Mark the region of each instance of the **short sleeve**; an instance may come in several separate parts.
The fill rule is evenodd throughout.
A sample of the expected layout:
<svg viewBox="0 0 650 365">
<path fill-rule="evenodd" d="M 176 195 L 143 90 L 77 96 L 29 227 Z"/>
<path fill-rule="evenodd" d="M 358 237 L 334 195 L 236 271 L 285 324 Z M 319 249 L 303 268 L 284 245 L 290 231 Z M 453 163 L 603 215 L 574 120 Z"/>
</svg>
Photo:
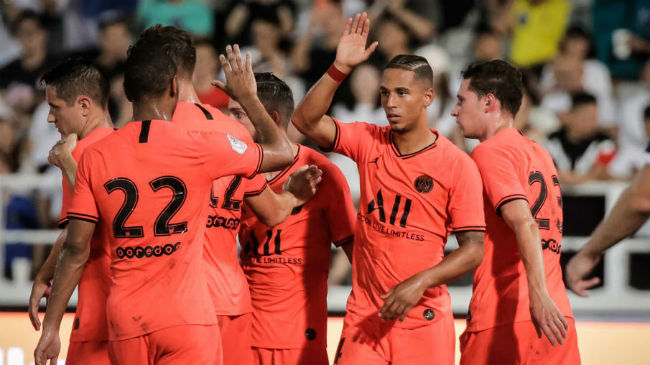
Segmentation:
<svg viewBox="0 0 650 365">
<path fill-rule="evenodd" d="M 244 185 L 245 191 L 244 193 L 245 197 L 256 196 L 260 194 L 265 190 L 267 186 L 267 182 L 266 177 L 262 174 L 258 174 L 251 178 L 247 178 L 244 180 L 245 186 Z"/>
<path fill-rule="evenodd" d="M 90 172 L 91 174 L 92 154 L 85 153 L 81 158 L 77 171 L 73 199 L 72 197 L 72 202 L 67 212 L 67 219 L 78 219 L 94 223 L 99 222 L 99 215 L 95 197 L 92 190 Z"/>
<path fill-rule="evenodd" d="M 334 142 L 327 152 L 331 151 L 339 153 L 349 157 L 356 162 L 366 161 L 367 153 L 373 145 L 372 141 L 378 138 L 380 127 L 372 124 L 361 122 L 344 123 L 336 119 L 333 119 L 336 126 L 336 133 Z"/>
<path fill-rule="evenodd" d="M 328 162 L 327 168 L 323 171 L 324 176 L 328 176 L 327 184 L 321 184 L 323 187 L 322 197 L 327 204 L 326 215 L 329 225 L 330 236 L 334 245 L 338 247 L 352 242 L 354 238 L 354 230 L 356 219 L 356 211 L 351 196 L 350 189 L 344 176 L 340 170 L 333 164 Z M 336 200 L 331 198 L 336 196 Z"/>
<path fill-rule="evenodd" d="M 469 157 L 464 155 L 457 160 L 454 175 L 453 173 L 454 184 L 450 190 L 448 210 L 452 232 L 473 231 L 485 231 L 485 220 L 483 206 L 483 187 L 479 171 L 475 164 Z"/>
<path fill-rule="evenodd" d="M 239 175 L 245 177 L 251 178 L 259 172 L 263 156 L 263 152 L 261 146 L 255 143 L 251 144 L 243 141 L 231 135 L 217 132 L 188 132 L 194 135 L 196 142 L 203 152 L 207 154 L 205 161 L 205 167 L 211 179 L 215 180 L 221 177 L 231 175 Z"/>
<path fill-rule="evenodd" d="M 473 151 L 472 156 L 479 170 L 487 198 L 498 214 L 500 207 L 507 202 L 518 199 L 528 200 L 525 190 L 517 173 L 517 165 L 513 157 L 505 151 L 491 146 L 480 145 Z"/>
</svg>

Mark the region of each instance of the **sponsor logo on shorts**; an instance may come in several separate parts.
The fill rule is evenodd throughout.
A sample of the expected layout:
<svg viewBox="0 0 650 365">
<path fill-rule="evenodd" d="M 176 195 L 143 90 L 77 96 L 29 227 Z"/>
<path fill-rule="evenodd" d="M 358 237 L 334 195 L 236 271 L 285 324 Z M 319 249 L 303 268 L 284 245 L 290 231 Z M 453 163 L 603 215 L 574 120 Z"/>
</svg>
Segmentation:
<svg viewBox="0 0 650 365">
<path fill-rule="evenodd" d="M 160 257 L 164 255 L 170 256 L 180 248 L 181 242 L 177 242 L 174 244 L 170 243 L 163 245 L 150 246 L 126 247 L 118 247 L 116 250 L 116 255 L 120 258 L 141 258 Z"/>
<path fill-rule="evenodd" d="M 432 190 L 434 184 L 433 179 L 431 176 L 424 174 L 422 175 L 421 175 L 415 180 L 414 185 L 415 189 L 419 192 L 423 194 L 428 193 Z"/>
</svg>

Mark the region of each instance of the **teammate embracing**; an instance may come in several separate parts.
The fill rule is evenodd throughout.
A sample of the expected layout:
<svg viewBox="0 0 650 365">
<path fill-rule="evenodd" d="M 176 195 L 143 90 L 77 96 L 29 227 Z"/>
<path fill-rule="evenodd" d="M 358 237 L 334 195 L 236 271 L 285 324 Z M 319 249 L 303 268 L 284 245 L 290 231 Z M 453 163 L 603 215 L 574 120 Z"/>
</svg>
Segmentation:
<svg viewBox="0 0 650 365">
<path fill-rule="evenodd" d="M 481 263 L 485 224 L 482 209 L 482 187 L 478 170 L 468 156 L 427 124 L 426 109 L 434 99 L 432 69 L 424 58 L 411 55 L 398 55 L 385 66 L 380 89 L 381 101 L 390 125 L 385 127 L 361 122 L 343 123 L 325 115 L 340 83 L 352 68 L 365 61 L 376 47 L 376 43 L 366 48 L 369 21 L 365 13 L 349 19 L 338 45 L 335 62 L 328 71 L 311 89 L 295 110 L 292 120 L 297 129 L 320 146 L 348 156 L 357 162 L 361 181 L 361 195 L 353 249 L 353 283 L 335 363 L 340 365 L 355 364 L 454 364 L 454 347 L 455 339 L 451 301 L 445 284 L 474 269 Z M 449 233 L 455 233 L 460 248 L 445 257 L 444 248 Z"/>
</svg>

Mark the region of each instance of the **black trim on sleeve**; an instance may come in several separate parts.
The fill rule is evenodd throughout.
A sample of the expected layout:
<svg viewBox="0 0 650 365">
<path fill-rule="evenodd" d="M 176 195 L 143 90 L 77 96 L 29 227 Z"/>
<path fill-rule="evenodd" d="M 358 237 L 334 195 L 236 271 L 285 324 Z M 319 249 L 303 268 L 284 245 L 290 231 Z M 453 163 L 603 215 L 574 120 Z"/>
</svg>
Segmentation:
<svg viewBox="0 0 650 365">
<path fill-rule="evenodd" d="M 57 222 L 57 227 L 60 229 L 64 229 L 67 225 L 69 221 L 67 216 L 61 219 Z"/>
<path fill-rule="evenodd" d="M 301 151 L 301 145 L 297 144 L 298 149 L 294 158 L 293 162 L 289 165 L 285 167 L 282 171 L 270 180 L 269 179 L 268 184 L 272 184 L 277 181 L 279 180 L 289 172 L 294 166 L 298 161 L 300 157 Z"/>
<path fill-rule="evenodd" d="M 352 235 L 332 243 L 337 247 L 341 247 L 348 244 L 352 243 L 354 240 L 354 236 Z"/>
<path fill-rule="evenodd" d="M 252 178 L 259 173 L 263 159 L 263 147 L 257 143 L 253 145 L 258 148 L 258 160 L 256 169 L 254 170 L 252 174 L 246 177 L 246 178 L 250 179 Z"/>
<path fill-rule="evenodd" d="M 455 233 L 467 231 L 484 231 L 486 230 L 486 226 L 462 226 L 464 227 L 452 228 L 452 233 Z"/>
<path fill-rule="evenodd" d="M 497 204 L 495 208 L 495 210 L 496 214 L 500 217 L 501 216 L 500 209 L 503 205 L 509 202 L 520 199 L 523 200 L 528 201 L 527 197 L 525 195 L 519 194 L 513 194 L 502 198 Z"/>
<path fill-rule="evenodd" d="M 98 218 L 86 215 L 80 214 L 77 216 L 78 213 L 69 213 L 67 218 L 70 220 L 75 219 L 89 222 L 97 224 L 99 220 Z"/>
<path fill-rule="evenodd" d="M 322 151 L 325 152 L 332 152 L 338 149 L 340 142 L 340 131 L 339 122 L 333 118 L 332 119 L 333 123 L 334 121 L 335 127 L 335 136 L 334 140 L 331 145 L 325 148 L 319 146 Z"/>
<path fill-rule="evenodd" d="M 252 197 L 260 195 L 261 193 L 265 191 L 268 186 L 268 184 L 265 184 L 261 189 L 254 191 L 249 191 L 244 193 L 244 197 Z"/>
<path fill-rule="evenodd" d="M 199 103 L 195 103 L 195 104 L 204 114 L 207 120 L 212 120 L 214 119 L 211 113 L 201 105 Z"/>
<path fill-rule="evenodd" d="M 150 129 L 151 120 L 144 120 L 146 121 L 142 121 L 141 127 L 141 131 L 139 137 L 139 143 L 147 143 Z"/>
</svg>

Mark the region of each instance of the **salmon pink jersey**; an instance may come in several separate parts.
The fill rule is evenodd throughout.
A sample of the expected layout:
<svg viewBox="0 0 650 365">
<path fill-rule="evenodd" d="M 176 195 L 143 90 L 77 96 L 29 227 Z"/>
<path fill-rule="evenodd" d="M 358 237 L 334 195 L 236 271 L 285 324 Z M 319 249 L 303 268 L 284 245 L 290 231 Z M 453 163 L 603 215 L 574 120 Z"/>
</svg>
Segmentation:
<svg viewBox="0 0 650 365">
<path fill-rule="evenodd" d="M 110 340 L 121 340 L 139 336 L 176 325 L 203 325 L 216 324 L 216 317 L 207 287 L 203 254 L 205 220 L 212 181 L 220 177 L 237 174 L 252 176 L 257 173 L 262 160 L 262 151 L 260 145 L 250 145 L 224 133 L 190 131 L 166 121 L 133 121 L 87 149 L 79 165 L 73 203 L 68 213 L 69 217 L 97 223 L 96 232 L 110 245 L 112 282 L 107 304 L 107 314 Z"/>
<path fill-rule="evenodd" d="M 258 174 L 252 179 L 236 176 L 223 177 L 214 181 L 209 200 L 205 200 L 209 210 L 206 222 L 204 255 L 208 287 L 218 315 L 238 315 L 252 312 L 249 288 L 237 256 L 237 238 L 241 217 L 241 206 L 245 195 L 257 195 L 266 188 L 266 180 L 263 174 Z M 242 124 L 224 114 L 220 110 L 209 105 L 179 102 L 173 117 L 173 122 L 190 130 L 209 131 L 216 131 L 229 134 L 246 143 L 253 143 L 251 136 Z"/>
<path fill-rule="evenodd" d="M 106 303 L 110 282 L 109 270 L 110 258 L 108 248 L 104 246 L 98 235 L 94 235 L 91 241 L 90 255 L 79 282 L 78 301 L 70 340 L 75 342 L 82 341 L 108 341 L 108 333 L 106 321 Z M 87 147 L 100 140 L 113 132 L 113 128 L 99 128 L 94 130 L 78 142 L 72 153 L 72 157 L 78 163 Z M 63 188 L 63 197 L 61 213 L 59 223 L 59 228 L 64 228 L 68 224 L 67 211 L 72 203 L 73 193 L 64 176 L 62 184 Z"/>
<path fill-rule="evenodd" d="M 305 146 L 298 145 L 298 152 L 293 163 L 268 182 L 271 188 L 279 193 L 290 175 L 303 165 L 316 165 L 324 172 L 317 194 L 304 205 L 295 208 L 284 222 L 274 227 L 270 227 L 260 222 L 249 209 L 244 209 L 240 234 L 242 264 L 250 287 L 253 309 L 252 343 L 254 347 L 281 349 L 301 348 L 306 345 L 319 343 L 326 347 L 327 301 L 327 282 L 329 270 L 331 244 L 340 245 L 351 242 L 354 230 L 355 212 L 348 185 L 341 171 L 322 154 Z"/>
<path fill-rule="evenodd" d="M 415 274 L 439 264 L 444 256 L 444 247 L 450 233 L 469 231 L 481 231 L 485 229 L 484 215 L 482 211 L 482 187 L 478 170 L 468 155 L 436 131 L 431 130 L 437 137 L 434 143 L 413 154 L 401 154 L 393 142 L 390 126 L 381 127 L 363 122 L 345 123 L 336 121 L 336 136 L 332 149 L 349 157 L 357 163 L 360 177 L 361 194 L 355 236 L 353 259 L 353 288 L 347 304 L 348 322 L 353 323 L 370 317 L 375 318 L 384 301 L 380 297 L 399 283 Z M 443 313 L 451 314 L 450 297 L 444 284 L 425 291 L 422 298 L 403 322 L 395 322 L 395 327 L 414 328 L 425 325 Z"/>
<path fill-rule="evenodd" d="M 527 201 L 539 228 L 547 288 L 550 296 L 563 314 L 568 317 L 573 317 L 563 280 L 560 262 L 562 232 L 562 201 L 557 172 L 551 157 L 546 150 L 513 128 L 500 130 L 496 135 L 480 144 L 474 149 L 472 156 L 481 173 L 485 194 L 485 211 L 487 227 L 484 248 L 484 257 L 474 276 L 473 293 L 470 305 L 467 331 L 477 331 L 522 321 L 530 321 L 527 275 L 519 252 L 516 236 L 499 214 L 500 206 L 517 198 Z"/>
</svg>

